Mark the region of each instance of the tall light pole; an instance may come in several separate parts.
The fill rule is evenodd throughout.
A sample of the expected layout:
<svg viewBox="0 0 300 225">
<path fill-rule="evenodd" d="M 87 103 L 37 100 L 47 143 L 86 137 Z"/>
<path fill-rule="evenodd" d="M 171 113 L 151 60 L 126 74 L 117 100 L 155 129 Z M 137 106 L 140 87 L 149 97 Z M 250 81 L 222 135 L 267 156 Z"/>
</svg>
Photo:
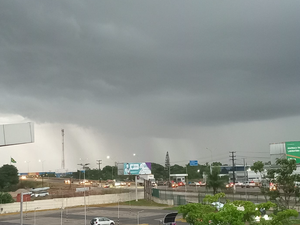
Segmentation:
<svg viewBox="0 0 300 225">
<path fill-rule="evenodd" d="M 213 164 L 212 159 L 212 150 L 208 148 L 205 148 L 210 151 L 211 155 L 210 166 L 210 173 L 212 173 L 212 162 Z"/>
<path fill-rule="evenodd" d="M 83 163 L 79 164 L 77 164 L 83 167 L 84 175 L 84 201 L 85 215 L 85 225 L 86 225 L 86 216 L 87 218 L 86 211 L 86 205 L 85 190 L 85 168 L 88 164 L 89 166 L 89 163 L 81 164 Z"/>
</svg>

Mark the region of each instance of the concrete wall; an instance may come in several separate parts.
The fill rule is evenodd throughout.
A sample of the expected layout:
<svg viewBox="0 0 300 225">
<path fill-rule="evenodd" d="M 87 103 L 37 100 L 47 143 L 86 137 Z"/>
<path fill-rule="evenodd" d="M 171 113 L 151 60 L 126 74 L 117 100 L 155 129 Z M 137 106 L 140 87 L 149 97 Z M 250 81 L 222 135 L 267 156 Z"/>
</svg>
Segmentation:
<svg viewBox="0 0 300 225">
<path fill-rule="evenodd" d="M 80 196 L 82 197 L 60 198 L 54 199 L 38 200 L 26 202 L 23 203 L 23 212 L 29 211 L 40 210 L 45 210 L 62 208 L 78 206 L 84 206 L 84 197 Z M 87 196 L 85 198 L 86 205 L 108 204 L 111 203 L 123 202 L 137 199 L 135 193 L 122 193 L 118 194 L 95 195 Z M 14 203 L 4 204 L 0 204 L 0 213 L 2 214 L 9 213 L 20 212 L 20 205 L 19 201 Z M 138 199 L 144 199 L 144 192 L 138 192 Z"/>
<path fill-rule="evenodd" d="M 152 200 L 157 203 L 161 204 L 165 204 L 171 206 L 175 205 L 174 204 L 174 200 L 172 199 L 162 199 L 154 197 L 152 197 Z"/>
</svg>

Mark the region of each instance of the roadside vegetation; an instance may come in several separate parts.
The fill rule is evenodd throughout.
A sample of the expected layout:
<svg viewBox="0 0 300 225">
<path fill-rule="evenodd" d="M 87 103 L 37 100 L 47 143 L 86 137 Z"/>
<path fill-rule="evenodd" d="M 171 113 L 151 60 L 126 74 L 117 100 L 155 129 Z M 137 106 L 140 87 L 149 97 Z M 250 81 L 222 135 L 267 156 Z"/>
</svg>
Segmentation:
<svg viewBox="0 0 300 225">
<path fill-rule="evenodd" d="M 213 196 L 207 195 L 203 201 L 207 204 L 196 203 L 192 203 L 180 206 L 178 212 L 182 213 L 183 217 L 189 224 L 194 225 L 205 225 L 209 224 L 228 225 L 242 225 L 247 224 L 252 225 L 256 224 L 273 225 L 285 225 L 296 224 L 292 217 L 296 217 L 294 219 L 298 216 L 298 212 L 293 209 L 288 209 L 282 210 L 276 214 L 262 215 L 262 208 L 264 213 L 267 213 L 271 208 L 276 207 L 276 204 L 269 201 L 264 203 L 261 203 L 256 205 L 252 202 L 246 201 L 232 201 L 234 202 L 227 201 L 221 208 L 219 203 L 221 198 L 225 197 L 225 193 L 219 193 Z"/>
<path fill-rule="evenodd" d="M 261 189 L 261 193 L 268 199 L 276 204 L 278 211 L 286 209 L 295 208 L 300 202 L 300 189 L 299 185 L 300 179 L 300 175 L 295 173 L 297 168 L 295 160 L 283 159 L 277 159 L 276 164 L 273 168 L 270 168 L 266 170 L 264 168 L 264 164 L 260 161 L 255 163 L 251 168 L 253 171 L 261 173 L 265 181 L 266 185 L 262 185 Z M 274 189 L 270 189 L 269 183 L 273 183 L 275 188 Z"/>
<path fill-rule="evenodd" d="M 19 182 L 18 171 L 16 167 L 12 165 L 2 165 L 4 166 L 0 167 L 0 202 L 1 204 L 10 203 L 14 201 L 12 197 L 8 192 L 9 191 L 16 190 L 18 182 Z"/>
</svg>

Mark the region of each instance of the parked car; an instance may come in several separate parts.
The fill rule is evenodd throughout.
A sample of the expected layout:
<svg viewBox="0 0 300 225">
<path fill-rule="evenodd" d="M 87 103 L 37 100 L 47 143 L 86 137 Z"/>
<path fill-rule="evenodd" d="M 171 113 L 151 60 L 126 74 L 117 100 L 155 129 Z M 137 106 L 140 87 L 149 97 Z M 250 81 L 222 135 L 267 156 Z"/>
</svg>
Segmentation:
<svg viewBox="0 0 300 225">
<path fill-rule="evenodd" d="M 97 217 L 93 218 L 90 222 L 90 225 L 115 225 L 115 222 L 112 220 L 108 218 L 104 217 Z"/>
<path fill-rule="evenodd" d="M 254 181 L 248 181 L 244 182 L 241 186 L 242 188 L 246 187 L 244 188 L 250 188 L 250 187 L 254 188 L 256 185 Z"/>
<path fill-rule="evenodd" d="M 49 195 L 49 193 L 45 191 L 46 192 L 41 192 L 33 193 L 32 192 L 31 197 L 44 197 Z"/>
</svg>

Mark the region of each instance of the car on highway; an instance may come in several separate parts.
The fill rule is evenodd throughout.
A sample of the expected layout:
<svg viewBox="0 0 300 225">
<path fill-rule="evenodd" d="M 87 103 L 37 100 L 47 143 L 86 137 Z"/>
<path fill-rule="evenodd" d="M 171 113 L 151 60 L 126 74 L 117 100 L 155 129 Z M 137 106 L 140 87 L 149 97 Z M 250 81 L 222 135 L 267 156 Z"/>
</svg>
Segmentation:
<svg viewBox="0 0 300 225">
<path fill-rule="evenodd" d="M 79 183 L 79 184 L 84 185 L 89 185 L 93 183 L 92 181 L 86 180 L 81 180 Z"/>
<path fill-rule="evenodd" d="M 103 188 L 110 188 L 110 185 L 107 183 L 103 185 Z"/>
<path fill-rule="evenodd" d="M 68 179 L 63 181 L 65 182 L 63 183 L 67 184 L 71 184 L 71 180 Z"/>
<path fill-rule="evenodd" d="M 175 182 L 172 182 L 171 185 L 172 188 L 177 188 L 178 186 L 179 185 Z"/>
<path fill-rule="evenodd" d="M 157 181 L 157 185 L 160 186 L 167 185 L 167 181 L 165 181 L 161 179 Z"/>
<path fill-rule="evenodd" d="M 243 183 L 238 181 L 236 181 L 235 184 L 236 187 L 240 187 Z"/>
<path fill-rule="evenodd" d="M 244 184 L 242 182 L 236 181 L 235 184 L 236 187 L 240 187 Z M 226 188 L 230 188 L 234 186 L 234 183 L 232 182 L 227 184 L 226 183 Z"/>
<path fill-rule="evenodd" d="M 198 182 L 192 182 L 188 184 L 191 186 L 200 186 L 200 183 Z"/>
<path fill-rule="evenodd" d="M 114 184 L 115 187 L 123 186 L 127 186 L 127 183 L 124 181 L 115 181 Z"/>
<path fill-rule="evenodd" d="M 185 183 L 181 181 L 179 183 L 178 181 L 178 186 L 185 186 Z"/>
<path fill-rule="evenodd" d="M 206 186 L 206 182 L 200 182 L 200 186 Z"/>
<path fill-rule="evenodd" d="M 256 185 L 254 181 L 247 181 L 243 183 L 242 183 L 241 187 L 244 188 L 250 188 L 250 187 L 254 188 Z"/>
<path fill-rule="evenodd" d="M 115 222 L 112 220 L 106 217 L 97 217 L 93 218 L 90 222 L 90 225 L 115 225 Z"/>
<path fill-rule="evenodd" d="M 151 181 L 151 186 L 155 188 L 157 188 L 157 183 L 155 181 Z"/>
<path fill-rule="evenodd" d="M 226 188 L 232 188 L 233 186 L 233 182 L 226 184 Z"/>
</svg>

